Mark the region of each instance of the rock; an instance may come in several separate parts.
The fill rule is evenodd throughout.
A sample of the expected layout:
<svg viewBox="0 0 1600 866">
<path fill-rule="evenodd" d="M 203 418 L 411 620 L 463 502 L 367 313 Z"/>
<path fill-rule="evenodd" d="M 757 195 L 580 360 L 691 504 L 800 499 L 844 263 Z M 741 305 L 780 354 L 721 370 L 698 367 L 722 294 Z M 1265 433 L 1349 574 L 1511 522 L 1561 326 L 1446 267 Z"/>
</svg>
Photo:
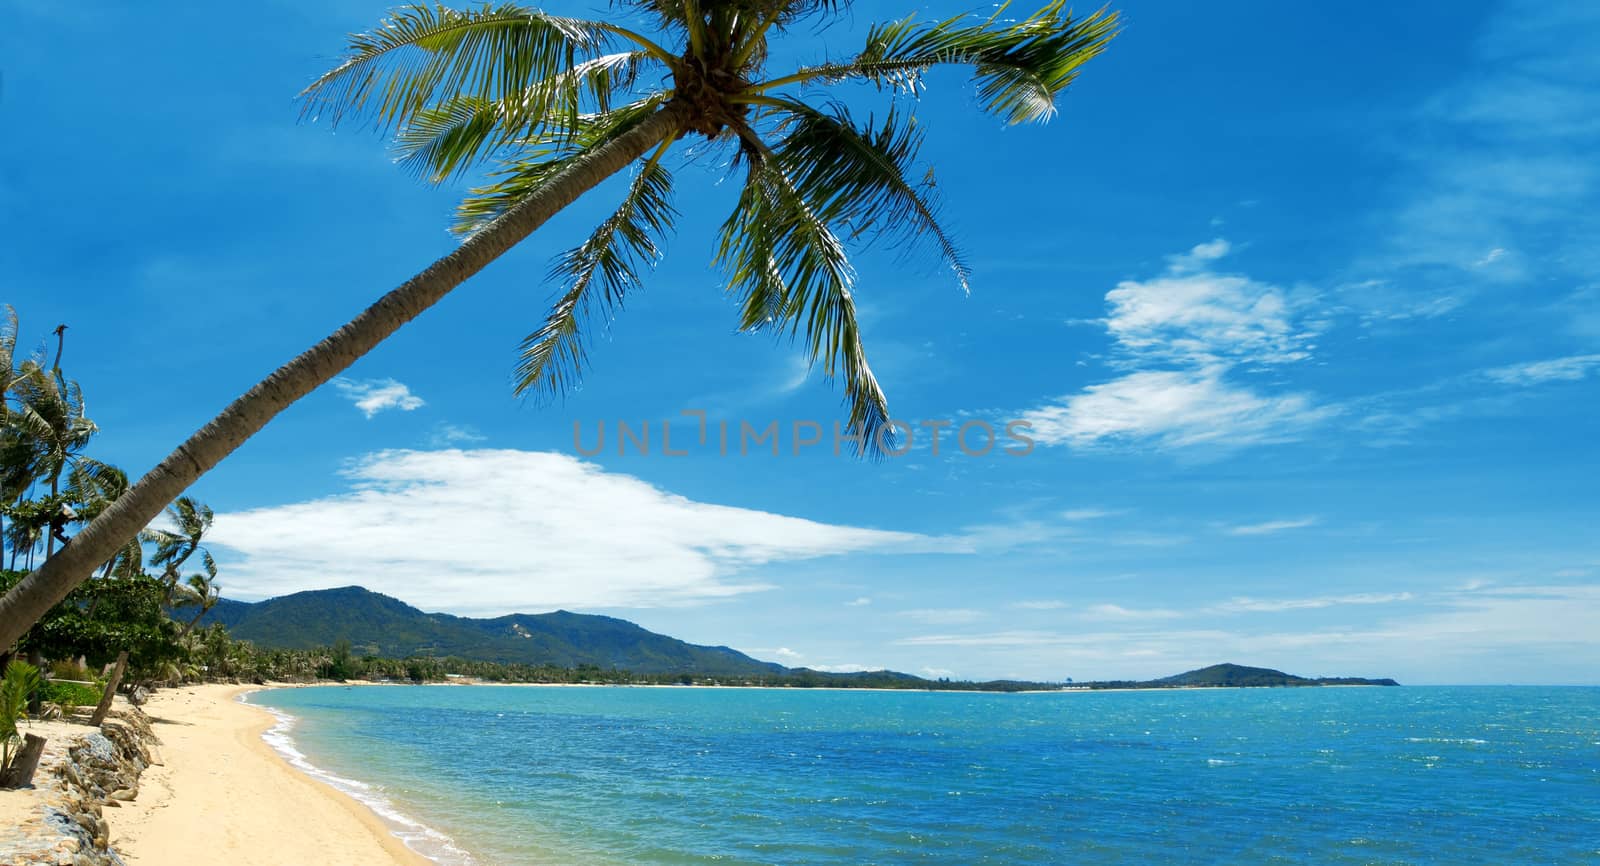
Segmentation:
<svg viewBox="0 0 1600 866">
<path fill-rule="evenodd" d="M 101 731 L 55 737 L 43 755 L 33 788 L 13 793 L 32 802 L 13 812 L 15 818 L 0 825 L 0 863 L 9 866 L 126 866 L 109 844 L 110 826 L 104 815 L 104 807 L 122 808 L 123 802 L 138 796 L 140 774 L 151 762 L 151 745 L 157 741 L 144 714 L 137 709 L 118 711 Z"/>
</svg>

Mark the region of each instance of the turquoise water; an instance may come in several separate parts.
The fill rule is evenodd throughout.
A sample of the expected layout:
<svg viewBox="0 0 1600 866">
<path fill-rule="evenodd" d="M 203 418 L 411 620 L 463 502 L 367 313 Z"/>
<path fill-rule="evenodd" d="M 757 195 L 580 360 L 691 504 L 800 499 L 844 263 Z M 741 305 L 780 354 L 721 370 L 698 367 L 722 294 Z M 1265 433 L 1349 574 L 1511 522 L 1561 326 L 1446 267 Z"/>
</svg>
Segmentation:
<svg viewBox="0 0 1600 866">
<path fill-rule="evenodd" d="M 326 771 L 391 813 L 419 819 L 451 842 L 410 825 L 401 830 L 438 859 L 490 863 L 776 864 L 1600 864 L 1600 688 L 1347 688 L 1005 695 L 725 689 L 394 686 L 268 691 L 249 700 L 293 715 L 292 746 Z"/>
</svg>

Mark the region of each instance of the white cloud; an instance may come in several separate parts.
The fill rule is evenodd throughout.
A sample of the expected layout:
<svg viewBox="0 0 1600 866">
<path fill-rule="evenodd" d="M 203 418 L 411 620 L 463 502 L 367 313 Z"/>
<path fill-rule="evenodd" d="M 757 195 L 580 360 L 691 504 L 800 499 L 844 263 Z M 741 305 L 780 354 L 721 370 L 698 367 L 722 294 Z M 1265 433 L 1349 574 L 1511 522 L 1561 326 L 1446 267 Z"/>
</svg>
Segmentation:
<svg viewBox="0 0 1600 866">
<path fill-rule="evenodd" d="M 1136 620 L 1091 631 L 1017 629 L 991 632 L 926 634 L 898 639 L 896 645 L 924 648 L 950 647 L 969 665 L 1001 665 L 1023 650 L 1033 662 L 1033 678 L 1076 672 L 1106 678 L 1162 676 L 1222 661 L 1271 667 L 1302 675 L 1394 676 L 1405 682 L 1528 682 L 1530 669 L 1546 682 L 1595 682 L 1594 671 L 1600 670 L 1600 636 L 1592 626 L 1600 617 L 1600 585 L 1512 586 L 1410 597 L 1405 593 L 1358 594 L 1285 603 L 1236 601 L 1245 610 L 1290 611 L 1341 604 L 1397 604 L 1396 613 L 1377 622 L 1294 629 L 1194 628 L 1176 629 Z"/>
<path fill-rule="evenodd" d="M 1198 244 L 1190 249 L 1187 253 L 1168 256 L 1169 269 L 1176 274 L 1205 268 L 1211 262 L 1227 255 L 1231 250 L 1231 245 L 1226 239 L 1218 238 L 1209 242 Z M 1221 221 L 1213 220 L 1215 226 Z"/>
<path fill-rule="evenodd" d="M 1473 267 L 1481 268 L 1486 267 L 1502 259 L 1507 255 L 1507 250 L 1497 247 L 1490 250 L 1480 259 L 1473 263 Z"/>
<path fill-rule="evenodd" d="M 809 378 L 811 367 L 809 360 L 803 356 L 796 356 L 789 359 L 787 371 L 782 381 L 778 384 L 776 389 L 779 394 L 790 394 L 800 389 Z"/>
<path fill-rule="evenodd" d="M 1069 606 L 1066 602 L 1058 600 L 1030 600 L 1013 603 L 1011 606 L 1015 608 L 1029 610 L 1055 610 L 1067 608 Z"/>
<path fill-rule="evenodd" d="M 1231 446 L 1293 441 L 1336 411 L 1330 407 L 1318 406 L 1310 395 L 1297 393 L 1269 396 L 1224 381 L 1218 369 L 1191 371 L 1144 371 L 1085 388 L 1083 392 L 1024 413 L 1023 418 L 1034 426 L 1029 434 L 1041 444 L 1064 444 L 1084 449 L 1104 442 L 1147 442 L 1167 449 L 1209 444 Z"/>
<path fill-rule="evenodd" d="M 1554 381 L 1580 381 L 1592 371 L 1600 368 L 1600 354 L 1587 354 L 1511 365 L 1488 370 L 1484 375 L 1498 383 L 1515 386 L 1528 386 Z"/>
<path fill-rule="evenodd" d="M 912 609 L 898 612 L 898 615 L 925 623 L 932 624 L 960 624 L 972 622 L 982 618 L 986 615 L 981 611 L 970 609 Z"/>
<path fill-rule="evenodd" d="M 425 405 L 423 399 L 413 394 L 406 385 L 393 379 L 355 380 L 340 377 L 333 380 L 334 387 L 369 419 L 380 412 L 392 409 L 404 411 L 413 411 Z"/>
<path fill-rule="evenodd" d="M 803 654 L 786 647 L 779 647 L 770 651 L 770 654 L 780 660 L 785 664 L 797 662 L 805 656 Z"/>
<path fill-rule="evenodd" d="M 865 665 L 854 663 L 845 663 L 834 665 L 807 665 L 811 669 L 821 672 L 836 673 L 855 673 L 884 670 L 884 665 Z"/>
<path fill-rule="evenodd" d="M 1593 60 L 1595 44 L 1600 44 L 1600 20 L 1591 4 L 1508 0 L 1487 20 L 1479 39 L 1470 73 L 1423 104 L 1411 129 L 1402 130 L 1403 155 L 1412 166 L 1395 192 L 1396 208 L 1385 230 L 1389 250 L 1385 264 L 1409 267 L 1416 279 L 1433 279 L 1442 285 L 1577 277 L 1591 279 L 1600 274 L 1600 256 L 1592 242 L 1600 225 L 1593 203 L 1600 177 L 1593 155 L 1600 147 L 1600 68 Z"/>
<path fill-rule="evenodd" d="M 435 448 L 447 448 L 455 446 L 479 443 L 484 441 L 488 438 L 469 425 L 460 425 L 448 423 L 440 423 L 430 435 L 428 440 L 430 445 Z"/>
<path fill-rule="evenodd" d="M 1289 530 L 1305 528 L 1315 525 L 1318 521 L 1314 516 L 1296 519 L 1270 521 L 1253 524 L 1232 526 L 1225 530 L 1227 534 L 1237 536 L 1251 536 L 1273 534 Z"/>
<path fill-rule="evenodd" d="M 1114 604 L 1103 603 L 1088 606 L 1082 615 L 1083 619 L 1098 620 L 1159 620 L 1180 618 L 1185 615 L 1180 611 L 1165 609 L 1136 609 Z"/>
<path fill-rule="evenodd" d="M 845 606 L 856 607 L 867 606 L 872 604 L 873 600 L 871 597 L 862 596 L 845 603 Z"/>
<path fill-rule="evenodd" d="M 1143 281 L 1123 281 L 1105 296 L 1111 310 L 1105 324 L 1121 350 L 1139 362 L 1162 360 L 1192 365 L 1212 365 L 1223 362 L 1283 363 L 1307 359 L 1313 333 L 1295 322 L 1306 302 L 1292 299 L 1284 290 L 1240 276 L 1203 272 L 1165 276 Z"/>
<path fill-rule="evenodd" d="M 1311 598 L 1266 600 L 1241 597 L 1213 606 L 1210 610 L 1224 612 L 1279 612 L 1295 610 L 1318 609 L 1342 605 L 1365 605 L 1384 604 L 1411 601 L 1417 598 L 1411 592 L 1394 593 L 1362 593 L 1337 596 L 1324 596 Z"/>
<path fill-rule="evenodd" d="M 1237 275 L 1215 273 L 1209 266 L 1230 251 L 1226 241 L 1219 239 L 1172 258 L 1169 272 L 1148 280 L 1124 280 L 1107 294 L 1108 316 L 1099 322 L 1115 342 L 1114 365 L 1132 371 L 1022 412 L 1021 419 L 1033 425 L 1030 435 L 1041 444 L 1085 448 L 1111 443 L 1173 449 L 1197 446 L 1229 447 L 1295 440 L 1337 411 L 1305 393 L 1269 393 L 1238 381 L 1240 372 L 1308 360 L 1320 323 L 1306 321 L 1312 305 L 1312 297 Z"/>
<path fill-rule="evenodd" d="M 1061 512 L 1060 516 L 1065 520 L 1074 522 L 1098 519 L 1118 515 L 1126 512 L 1119 510 L 1112 510 L 1093 508 L 1085 508 L 1081 509 L 1072 509 Z"/>
<path fill-rule="evenodd" d="M 240 558 L 225 565 L 228 587 L 248 597 L 357 583 L 425 608 L 472 614 L 490 614 L 555 608 L 635 607 L 693 603 L 767 588 L 758 580 L 737 578 L 741 571 L 764 564 L 855 552 L 918 548 L 924 536 L 821 523 L 767 512 L 692 501 L 631 477 L 562 454 L 508 450 L 378 451 L 349 467 L 350 492 L 305 502 L 218 515 L 212 541 Z"/>
</svg>

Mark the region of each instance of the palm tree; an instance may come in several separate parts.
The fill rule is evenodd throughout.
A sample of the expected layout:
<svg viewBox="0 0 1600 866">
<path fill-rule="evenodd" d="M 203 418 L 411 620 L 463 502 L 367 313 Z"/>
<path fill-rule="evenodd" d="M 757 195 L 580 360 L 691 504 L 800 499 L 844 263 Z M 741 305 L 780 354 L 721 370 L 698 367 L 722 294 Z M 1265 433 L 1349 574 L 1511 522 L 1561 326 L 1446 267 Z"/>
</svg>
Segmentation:
<svg viewBox="0 0 1600 866">
<path fill-rule="evenodd" d="M 97 483 L 98 477 L 113 470 L 108 466 L 82 453 L 99 428 L 87 417 L 81 387 L 60 374 L 59 369 L 46 369 L 38 361 L 28 360 L 21 365 L 13 389 L 16 394 L 16 406 L 9 412 L 8 425 L 23 440 L 19 448 L 26 450 L 26 458 L 19 463 L 39 482 L 48 486 L 48 520 L 64 504 L 62 483 L 69 472 L 83 477 L 85 483 Z M 56 540 L 53 533 L 45 532 L 46 557 L 53 556 Z"/>
<path fill-rule="evenodd" d="M 176 531 L 152 528 L 141 534 L 142 539 L 157 545 L 150 559 L 151 566 L 163 566 L 163 577 L 170 593 L 179 585 L 180 571 L 189 558 L 198 551 L 201 555 L 204 568 L 214 577 L 216 573 L 216 565 L 210 552 L 201 544 L 214 522 L 213 509 L 188 496 L 178 497 L 166 512 Z"/>
<path fill-rule="evenodd" d="M 959 17 L 926 23 L 913 17 L 872 27 L 860 53 L 774 76 L 767 69 L 771 35 L 848 13 L 845 0 L 633 0 L 625 6 L 649 18 L 651 34 L 606 22 L 560 17 L 506 3 L 465 12 L 423 5 L 400 9 L 373 31 L 352 36 L 346 58 L 304 92 L 307 116 L 396 128 L 404 162 L 434 181 L 494 162 L 493 182 L 474 191 L 461 207 L 462 244 L 238 398 L 179 447 L 54 557 L 0 598 L 0 647 L 9 644 L 181 493 L 287 407 L 328 380 L 605 179 L 642 160 L 614 213 L 555 267 L 568 287 L 522 347 L 517 390 L 549 393 L 571 386 L 585 359 L 579 328 L 586 315 L 614 311 L 658 253 L 657 243 L 674 218 L 666 156 L 673 146 L 694 137 L 726 150 L 745 175 L 736 210 L 724 224 L 716 254 L 741 305 L 740 327 L 795 336 L 828 377 L 843 377 L 851 433 L 870 452 L 887 417 L 886 403 L 862 350 L 842 237 L 883 236 L 892 242 L 927 242 L 965 286 L 968 270 L 937 220 L 932 184 L 913 168 L 921 135 L 905 106 L 861 122 L 840 105 L 803 101 L 815 87 L 855 81 L 903 96 L 919 95 L 928 70 L 946 65 L 971 69 L 981 105 L 1007 123 L 1043 121 L 1055 113 L 1054 100 L 1116 33 L 1116 15 L 1105 11 L 1074 19 L 1059 0 L 1022 19 Z"/>
<path fill-rule="evenodd" d="M 99 471 L 93 472 L 77 467 L 70 473 L 65 495 L 77 505 L 78 522 L 86 524 L 99 516 L 129 489 L 130 483 L 126 473 L 114 466 L 104 465 Z M 100 574 L 101 578 L 113 575 L 125 577 L 142 574 L 143 560 L 142 533 L 129 541 L 102 565 Z"/>
<path fill-rule="evenodd" d="M 13 307 L 4 304 L 0 311 L 0 538 L 8 538 L 4 525 L 5 510 L 10 508 L 31 486 L 33 479 L 33 449 L 28 439 L 13 428 L 11 422 L 13 389 L 19 378 L 15 357 L 15 352 L 18 334 L 18 317 Z"/>
<path fill-rule="evenodd" d="M 182 628 L 177 637 L 180 642 L 194 628 L 201 618 L 220 601 L 220 588 L 216 581 L 217 571 L 215 564 L 207 560 L 205 574 L 191 574 L 185 583 L 178 586 L 174 607 L 198 606 L 199 610 Z"/>
</svg>

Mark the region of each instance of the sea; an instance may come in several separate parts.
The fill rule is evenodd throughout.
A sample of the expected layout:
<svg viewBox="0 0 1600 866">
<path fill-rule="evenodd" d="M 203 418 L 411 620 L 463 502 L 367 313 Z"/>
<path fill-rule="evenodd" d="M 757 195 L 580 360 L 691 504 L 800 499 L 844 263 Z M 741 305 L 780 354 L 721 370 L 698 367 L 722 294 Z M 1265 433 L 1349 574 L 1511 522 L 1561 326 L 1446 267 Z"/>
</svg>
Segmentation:
<svg viewBox="0 0 1600 866">
<path fill-rule="evenodd" d="M 1600 864 L 1600 688 L 1452 687 L 1237 689 L 1006 694 L 783 689 L 396 685 L 269 690 L 245 698 L 279 715 L 267 739 L 296 766 L 369 804 L 411 847 L 442 864 L 1360 864 Z"/>
</svg>

